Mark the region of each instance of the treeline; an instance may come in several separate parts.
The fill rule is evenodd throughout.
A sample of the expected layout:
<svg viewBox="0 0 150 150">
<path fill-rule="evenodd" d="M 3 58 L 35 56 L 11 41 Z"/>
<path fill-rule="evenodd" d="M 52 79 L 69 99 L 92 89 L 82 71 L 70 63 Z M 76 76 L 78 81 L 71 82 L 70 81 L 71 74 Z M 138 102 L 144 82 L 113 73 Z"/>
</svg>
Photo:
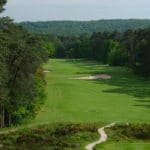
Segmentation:
<svg viewBox="0 0 150 150">
<path fill-rule="evenodd" d="M 33 35 L 29 33 L 21 27 L 15 24 L 11 19 L 7 18 L 0 18 L 0 127 L 3 127 L 12 125 L 19 123 L 24 119 L 33 117 L 36 113 L 40 106 L 43 102 L 45 96 L 44 91 L 45 84 L 43 71 L 41 66 L 43 62 L 47 61 L 47 52 L 45 48 L 43 48 L 43 42 L 41 38 Z M 3 5 L 7 2 L 4 0 L 0 0 L 0 13 L 3 9 Z"/>
<path fill-rule="evenodd" d="M 115 30 L 122 32 L 129 30 L 127 29 L 132 29 L 132 30 L 136 29 L 141 28 L 141 29 L 150 27 L 150 20 L 146 19 L 140 20 L 136 19 L 122 20 L 124 19 L 119 19 L 117 20 L 107 20 L 89 21 L 51 21 L 41 22 L 22 22 L 21 25 L 23 25 L 25 28 L 34 33 L 47 34 L 55 35 L 60 36 L 76 36 L 84 34 L 91 34 L 94 32 L 103 32 L 108 31 L 106 32 L 111 32 Z"/>
<path fill-rule="evenodd" d="M 125 31 L 127 32 L 121 33 L 116 31 L 112 32 L 104 32 L 94 33 L 90 36 L 86 34 L 78 37 L 66 37 L 60 36 L 56 38 L 53 38 L 53 42 L 55 43 L 55 47 L 51 45 L 53 44 L 48 42 L 47 41 L 47 45 L 49 43 L 50 54 L 51 57 L 64 58 L 80 58 L 91 59 L 99 61 L 105 64 L 108 64 L 114 66 L 126 66 L 132 68 L 134 72 L 144 75 L 150 75 L 150 28 L 146 29 L 132 30 Z"/>
</svg>

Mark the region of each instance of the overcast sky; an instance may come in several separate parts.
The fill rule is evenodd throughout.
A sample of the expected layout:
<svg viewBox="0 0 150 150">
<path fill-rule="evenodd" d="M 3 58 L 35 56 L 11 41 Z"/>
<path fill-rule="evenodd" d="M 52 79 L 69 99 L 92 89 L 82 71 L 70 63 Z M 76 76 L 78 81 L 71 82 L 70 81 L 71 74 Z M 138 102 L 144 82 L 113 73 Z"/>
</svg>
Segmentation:
<svg viewBox="0 0 150 150">
<path fill-rule="evenodd" d="M 125 18 L 150 18 L 150 0 L 8 0 L 8 2 L 6 6 L 6 11 L 2 14 L 5 16 L 9 16 L 18 22 L 23 21 L 36 21 L 43 20 L 41 21 L 52 20 L 91 20 L 104 19 Z"/>
</svg>

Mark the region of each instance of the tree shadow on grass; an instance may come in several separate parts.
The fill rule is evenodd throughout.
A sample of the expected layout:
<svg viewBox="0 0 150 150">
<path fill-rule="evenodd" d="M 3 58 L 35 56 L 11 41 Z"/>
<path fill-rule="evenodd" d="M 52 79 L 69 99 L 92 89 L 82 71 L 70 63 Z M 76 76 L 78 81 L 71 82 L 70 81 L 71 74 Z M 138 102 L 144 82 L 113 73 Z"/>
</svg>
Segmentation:
<svg viewBox="0 0 150 150">
<path fill-rule="evenodd" d="M 144 107 L 150 109 L 150 104 L 137 104 L 133 106 Z"/>
<path fill-rule="evenodd" d="M 130 73 L 126 72 L 127 73 L 123 74 L 118 73 L 118 75 L 110 74 L 112 75 L 112 79 L 105 81 L 96 81 L 97 84 L 107 84 L 116 87 L 106 90 L 102 91 L 108 94 L 111 93 L 126 94 L 134 97 L 139 99 L 140 100 L 136 100 L 136 104 L 133 106 L 139 107 L 143 107 L 147 109 L 150 109 L 150 81 L 145 79 L 143 79 L 140 77 L 135 76 Z"/>
<path fill-rule="evenodd" d="M 136 75 L 132 73 L 129 69 L 122 67 L 110 67 L 107 65 L 100 65 L 99 63 L 90 61 L 76 60 L 72 61 L 70 60 L 67 62 L 74 64 L 82 69 L 81 70 L 81 71 L 75 73 L 78 75 L 85 74 L 97 75 L 95 74 L 107 74 L 112 76 L 112 78 L 108 80 L 98 80 L 90 81 L 88 82 L 93 82 L 97 84 L 104 84 L 113 86 L 111 87 L 113 88 L 109 89 L 102 91 L 108 94 L 111 93 L 126 94 L 137 98 L 141 100 L 137 100 L 138 103 L 137 106 L 142 106 L 150 109 L 150 78 L 144 78 Z M 149 99 L 149 100 L 145 100 L 145 99 Z M 85 71 L 82 71 L 83 69 Z"/>
<path fill-rule="evenodd" d="M 117 73 L 113 70 L 115 70 L 118 68 L 113 68 L 115 69 L 110 71 L 110 72 L 106 70 L 106 74 L 107 73 L 112 75 L 112 79 L 108 80 L 104 80 L 94 81 L 98 84 L 105 84 L 113 86 L 116 86 L 113 88 L 102 91 L 108 94 L 111 93 L 126 94 L 134 97 L 139 99 L 138 101 L 137 99 L 138 104 L 134 105 L 136 106 L 148 108 L 150 108 L 150 83 L 150 79 L 145 79 L 141 77 L 135 75 L 131 72 L 128 70 L 123 68 L 118 70 Z M 147 100 L 148 98 L 149 100 Z"/>
<path fill-rule="evenodd" d="M 108 84 L 114 86 L 115 86 L 117 87 L 112 89 L 106 90 L 103 92 L 109 93 L 113 93 L 126 94 L 139 98 L 150 98 L 150 84 L 149 84 L 144 80 L 139 79 L 141 78 L 137 79 L 136 77 L 134 78 L 130 77 L 128 78 L 123 77 L 121 78 L 116 78 L 109 81 L 106 81 L 103 83 Z"/>
<path fill-rule="evenodd" d="M 149 100 L 145 100 L 141 99 L 140 100 L 136 100 L 137 103 L 139 103 L 133 106 L 136 106 L 145 107 L 150 109 L 150 98 Z"/>
</svg>

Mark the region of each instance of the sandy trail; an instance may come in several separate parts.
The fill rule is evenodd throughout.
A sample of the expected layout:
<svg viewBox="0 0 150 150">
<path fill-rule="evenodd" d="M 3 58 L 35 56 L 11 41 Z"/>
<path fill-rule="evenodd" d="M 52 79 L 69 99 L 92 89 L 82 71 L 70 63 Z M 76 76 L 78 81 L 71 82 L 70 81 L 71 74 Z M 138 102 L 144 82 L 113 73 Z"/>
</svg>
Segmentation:
<svg viewBox="0 0 150 150">
<path fill-rule="evenodd" d="M 91 76 L 93 75 L 80 77 L 75 78 L 73 79 L 84 80 L 94 80 L 99 79 L 104 80 L 113 78 L 110 76 L 112 75 L 104 74 L 97 74 L 99 75 L 95 75 Z"/>
<path fill-rule="evenodd" d="M 95 146 L 104 142 L 106 142 L 108 137 L 104 129 L 107 128 L 109 128 L 115 125 L 115 123 L 113 123 L 111 124 L 98 129 L 98 133 L 100 134 L 100 139 L 97 141 L 90 144 L 85 147 L 86 150 L 93 150 Z"/>
</svg>

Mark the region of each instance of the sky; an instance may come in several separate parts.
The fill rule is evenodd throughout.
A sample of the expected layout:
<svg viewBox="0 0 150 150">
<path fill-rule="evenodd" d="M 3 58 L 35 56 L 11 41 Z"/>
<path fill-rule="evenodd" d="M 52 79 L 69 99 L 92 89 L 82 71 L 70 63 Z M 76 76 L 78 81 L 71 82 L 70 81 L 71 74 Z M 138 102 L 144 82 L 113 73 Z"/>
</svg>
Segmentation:
<svg viewBox="0 0 150 150">
<path fill-rule="evenodd" d="M 4 16 L 9 16 L 15 20 L 16 22 L 27 21 L 38 21 L 57 20 L 89 20 L 110 19 L 116 19 L 120 18 L 121 19 L 138 18 L 142 18 L 147 19 L 145 18 L 150 18 L 150 0 L 8 0 L 8 2 L 6 6 L 5 5 L 6 11 L 1 15 Z"/>
</svg>

